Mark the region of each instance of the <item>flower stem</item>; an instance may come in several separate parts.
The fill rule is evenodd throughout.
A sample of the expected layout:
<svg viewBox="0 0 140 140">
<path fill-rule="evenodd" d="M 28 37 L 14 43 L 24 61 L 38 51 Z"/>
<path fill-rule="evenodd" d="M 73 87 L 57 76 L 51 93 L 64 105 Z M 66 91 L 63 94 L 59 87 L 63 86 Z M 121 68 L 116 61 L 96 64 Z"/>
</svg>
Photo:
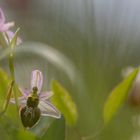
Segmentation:
<svg viewBox="0 0 140 140">
<path fill-rule="evenodd" d="M 15 81 L 14 66 L 14 59 L 13 54 L 10 54 L 9 59 L 9 67 L 12 80 Z"/>
<path fill-rule="evenodd" d="M 9 67 L 12 80 L 13 81 L 15 81 L 15 75 L 14 62 L 14 57 L 13 53 L 14 52 L 10 53 L 9 58 Z M 18 105 L 18 103 L 16 91 L 16 85 L 14 84 L 13 88 L 15 100 L 16 104 L 17 110 L 19 110 Z"/>
</svg>

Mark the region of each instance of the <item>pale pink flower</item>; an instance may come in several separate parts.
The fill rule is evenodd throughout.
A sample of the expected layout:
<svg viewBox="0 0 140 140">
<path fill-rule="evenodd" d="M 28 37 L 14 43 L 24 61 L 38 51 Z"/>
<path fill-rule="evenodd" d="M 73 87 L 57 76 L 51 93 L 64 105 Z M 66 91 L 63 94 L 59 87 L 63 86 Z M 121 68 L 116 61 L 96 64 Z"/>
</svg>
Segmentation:
<svg viewBox="0 0 140 140">
<path fill-rule="evenodd" d="M 14 34 L 10 29 L 9 31 L 10 28 L 14 26 L 14 22 L 7 22 L 6 24 L 5 20 L 5 16 L 1 8 L 0 9 L 0 32 L 6 32 L 10 40 L 13 38 Z M 17 45 L 21 44 L 22 42 L 21 38 L 18 37 L 17 40 Z"/>
<path fill-rule="evenodd" d="M 0 32 L 5 32 L 9 30 L 10 28 L 14 26 L 14 22 L 9 22 L 5 23 L 5 16 L 1 8 L 0 9 Z"/>
<path fill-rule="evenodd" d="M 20 106 L 25 107 L 23 106 L 28 106 L 27 102 L 28 98 L 28 97 L 32 97 L 33 90 L 36 88 L 37 88 L 37 95 L 39 99 L 39 102 L 37 107 L 40 109 L 42 117 L 43 116 L 50 116 L 56 118 L 60 118 L 61 116 L 61 114 L 53 104 L 51 103 L 50 98 L 52 97 L 53 93 L 51 91 L 47 92 L 43 92 L 41 91 L 43 82 L 43 77 L 42 72 L 38 70 L 34 70 L 33 72 L 32 70 L 31 81 L 31 88 L 29 89 L 20 89 L 22 94 L 22 96 L 18 99 Z M 11 103 L 15 103 L 15 99 L 13 97 L 10 101 Z"/>
</svg>

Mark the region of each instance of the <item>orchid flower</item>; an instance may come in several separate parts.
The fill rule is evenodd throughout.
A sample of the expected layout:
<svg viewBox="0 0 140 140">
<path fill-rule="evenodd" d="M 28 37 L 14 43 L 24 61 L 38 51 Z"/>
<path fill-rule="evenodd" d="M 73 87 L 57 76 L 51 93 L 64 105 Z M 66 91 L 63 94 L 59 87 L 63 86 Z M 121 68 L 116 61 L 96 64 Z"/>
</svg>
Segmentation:
<svg viewBox="0 0 140 140">
<path fill-rule="evenodd" d="M 14 26 L 14 22 L 11 22 L 5 23 L 5 16 L 1 8 L 0 9 L 0 32 L 4 32 L 8 30 L 10 30 L 8 29 Z"/>
<path fill-rule="evenodd" d="M 10 29 L 9 31 L 10 28 L 14 26 L 14 22 L 9 22 L 5 23 L 5 16 L 1 8 L 0 9 L 0 32 L 6 32 L 10 40 L 13 38 L 14 34 Z M 18 37 L 17 40 L 17 45 L 21 44 L 22 42 L 21 38 Z"/>
<path fill-rule="evenodd" d="M 22 96 L 18 98 L 19 103 L 22 109 L 24 106 L 24 110 L 22 110 L 21 115 L 22 122 L 25 127 L 27 126 L 31 127 L 37 122 L 40 116 L 40 115 L 45 116 L 49 116 L 55 118 L 60 118 L 61 116 L 61 114 L 53 104 L 51 103 L 50 98 L 51 98 L 53 94 L 50 90 L 50 92 L 43 92 L 41 91 L 43 82 L 43 77 L 42 72 L 38 70 L 34 70 L 33 72 L 32 70 L 31 81 L 31 85 L 30 89 L 20 89 L 22 94 Z M 27 117 L 29 113 L 31 114 L 30 119 L 32 119 L 38 115 L 39 112 L 40 114 L 37 119 L 37 120 L 32 120 L 35 122 L 29 122 L 27 123 Z M 11 98 L 10 102 L 15 104 L 15 99 L 13 98 Z M 28 123 L 32 123 L 30 126 Z"/>
</svg>

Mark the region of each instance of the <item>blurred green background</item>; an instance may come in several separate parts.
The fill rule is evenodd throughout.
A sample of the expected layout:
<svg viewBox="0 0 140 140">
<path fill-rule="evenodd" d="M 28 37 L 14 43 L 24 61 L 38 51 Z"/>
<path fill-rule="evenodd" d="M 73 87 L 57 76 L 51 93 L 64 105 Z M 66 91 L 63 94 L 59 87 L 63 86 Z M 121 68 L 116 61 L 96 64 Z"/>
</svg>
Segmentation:
<svg viewBox="0 0 140 140">
<path fill-rule="evenodd" d="M 71 128 L 69 127 L 66 128 L 66 140 L 81 140 L 81 137 L 94 135 L 103 124 L 102 114 L 104 103 L 113 87 L 120 82 L 122 78 L 121 73 L 124 68 L 128 66 L 138 66 L 140 57 L 139 53 L 140 51 L 140 19 L 139 15 L 140 9 L 140 0 L 124 0 L 120 1 L 112 0 L 44 0 L 37 1 L 31 0 L 0 0 L 3 9 L 6 16 L 7 21 L 15 21 L 16 25 L 15 30 L 17 27 L 21 27 L 20 36 L 24 41 L 33 41 L 42 42 L 51 46 L 66 56 L 73 64 L 79 72 L 82 82 L 79 83 L 79 78 L 74 83 L 70 81 L 69 77 L 50 63 L 46 62 L 43 58 L 34 54 L 27 53 L 21 54 L 17 56 L 15 65 L 17 81 L 21 86 L 29 87 L 30 79 L 30 74 L 33 69 L 41 69 L 46 74 L 46 78 L 44 86 L 44 89 L 46 89 L 45 83 L 49 89 L 50 79 L 56 79 L 62 83 L 71 94 L 78 108 L 79 118 L 76 126 Z M 139 113 L 140 115 L 139 107 L 133 108 L 127 103 L 126 103 L 109 125 L 104 129 L 98 137 L 90 139 L 105 140 L 140 140 L 140 126 L 139 122 L 140 118 Z M 6 60 L 2 60 L 1 65 L 7 72 L 8 69 Z"/>
</svg>

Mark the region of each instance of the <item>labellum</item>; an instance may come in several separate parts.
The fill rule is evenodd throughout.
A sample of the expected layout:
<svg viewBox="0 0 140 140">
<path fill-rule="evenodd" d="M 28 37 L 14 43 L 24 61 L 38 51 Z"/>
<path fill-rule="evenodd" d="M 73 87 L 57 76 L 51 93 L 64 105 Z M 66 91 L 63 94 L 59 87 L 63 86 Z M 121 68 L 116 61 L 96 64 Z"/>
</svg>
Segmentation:
<svg viewBox="0 0 140 140">
<path fill-rule="evenodd" d="M 20 115 L 22 123 L 25 128 L 30 128 L 34 126 L 38 121 L 41 115 L 41 112 L 39 108 L 38 109 L 39 99 L 37 93 L 38 90 L 36 86 L 35 88 L 34 86 L 33 91 L 28 97 L 26 102 L 26 106 L 22 107 L 20 110 Z"/>
<path fill-rule="evenodd" d="M 41 113 L 40 109 L 36 107 L 36 108 L 29 107 L 25 106 L 26 107 L 22 107 L 20 110 L 20 115 L 22 123 L 25 128 L 30 128 L 33 127 L 36 123 L 37 125 L 38 120 L 39 121 L 41 114 Z"/>
</svg>

